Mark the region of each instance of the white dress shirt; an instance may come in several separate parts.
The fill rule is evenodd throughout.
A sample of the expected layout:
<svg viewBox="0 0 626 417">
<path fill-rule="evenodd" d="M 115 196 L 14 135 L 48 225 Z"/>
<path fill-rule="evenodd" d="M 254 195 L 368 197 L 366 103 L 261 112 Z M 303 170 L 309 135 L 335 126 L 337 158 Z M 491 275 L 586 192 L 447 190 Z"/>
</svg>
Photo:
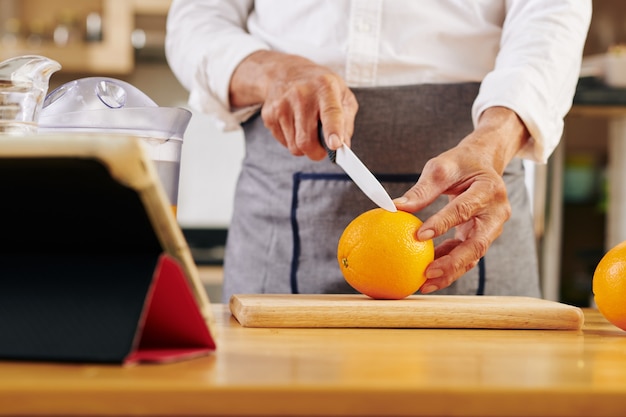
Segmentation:
<svg viewBox="0 0 626 417">
<path fill-rule="evenodd" d="M 563 118 L 570 109 L 580 69 L 583 48 L 591 16 L 591 0 L 241 0 L 173 0 L 168 18 L 166 52 L 170 66 L 183 85 L 190 91 L 190 105 L 202 111 L 215 115 L 230 129 L 250 116 L 250 109 L 232 109 L 229 102 L 229 84 L 233 71 L 242 60 L 255 51 L 270 49 L 303 56 L 330 68 L 342 76 L 350 87 L 367 87 L 431 83 L 482 82 L 480 92 L 471 110 L 474 125 L 483 111 L 491 106 L 504 106 L 516 111 L 530 131 L 533 140 L 517 155 L 543 163 L 558 144 L 563 130 Z"/>
</svg>

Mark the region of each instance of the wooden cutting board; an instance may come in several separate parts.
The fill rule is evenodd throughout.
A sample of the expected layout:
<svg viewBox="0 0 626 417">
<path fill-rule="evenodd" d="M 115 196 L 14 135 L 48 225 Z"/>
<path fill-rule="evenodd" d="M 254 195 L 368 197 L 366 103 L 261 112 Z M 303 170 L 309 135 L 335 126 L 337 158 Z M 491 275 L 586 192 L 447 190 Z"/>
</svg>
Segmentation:
<svg viewBox="0 0 626 417">
<path fill-rule="evenodd" d="M 320 328 L 470 328 L 493 329 L 545 329 L 578 330 L 583 326 L 584 317 L 581 308 L 552 301 L 527 297 L 503 296 L 470 296 L 414 295 L 401 300 L 375 300 L 363 295 L 344 295 L 326 294 L 320 295 L 257 294 L 253 295 L 233 295 L 230 300 L 230 311 L 243 327 Z"/>
</svg>

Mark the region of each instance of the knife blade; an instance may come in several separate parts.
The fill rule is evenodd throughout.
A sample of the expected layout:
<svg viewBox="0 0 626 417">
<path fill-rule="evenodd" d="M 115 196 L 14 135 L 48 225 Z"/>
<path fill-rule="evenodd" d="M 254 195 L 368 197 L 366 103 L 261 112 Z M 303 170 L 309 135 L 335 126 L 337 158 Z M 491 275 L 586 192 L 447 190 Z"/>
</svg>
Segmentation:
<svg viewBox="0 0 626 417">
<path fill-rule="evenodd" d="M 397 210 L 391 198 L 383 186 L 349 147 L 344 144 L 336 150 L 331 150 L 327 145 L 323 133 L 322 128 L 320 123 L 318 130 L 319 141 L 326 150 L 330 161 L 340 166 L 359 188 L 375 203 L 380 207 L 391 212 L 396 212 Z"/>
</svg>

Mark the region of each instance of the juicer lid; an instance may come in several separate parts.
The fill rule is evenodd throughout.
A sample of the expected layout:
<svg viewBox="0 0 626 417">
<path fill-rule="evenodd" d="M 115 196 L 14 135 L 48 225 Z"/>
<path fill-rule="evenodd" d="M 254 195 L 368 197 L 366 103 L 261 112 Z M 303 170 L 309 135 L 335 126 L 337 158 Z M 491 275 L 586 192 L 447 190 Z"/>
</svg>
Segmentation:
<svg viewBox="0 0 626 417">
<path fill-rule="evenodd" d="M 161 139 L 182 138 L 191 117 L 191 112 L 185 109 L 174 107 L 160 107 L 149 97 L 139 89 L 125 81 L 106 77 L 88 77 L 69 82 L 57 88 L 46 96 L 39 120 L 39 132 L 65 131 L 114 132 Z"/>
<path fill-rule="evenodd" d="M 153 100 L 140 90 L 129 83 L 121 80 L 104 77 L 88 77 L 68 82 L 58 87 L 47 95 L 43 105 L 44 110 L 47 116 L 72 112 L 106 109 L 119 109 L 127 107 L 159 107 Z"/>
</svg>

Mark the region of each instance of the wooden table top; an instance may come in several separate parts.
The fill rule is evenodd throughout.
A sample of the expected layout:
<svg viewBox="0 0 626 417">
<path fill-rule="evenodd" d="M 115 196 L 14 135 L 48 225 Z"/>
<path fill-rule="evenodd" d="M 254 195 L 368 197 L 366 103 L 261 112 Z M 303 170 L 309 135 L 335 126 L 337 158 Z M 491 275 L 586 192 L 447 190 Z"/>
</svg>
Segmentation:
<svg viewBox="0 0 626 417">
<path fill-rule="evenodd" d="M 606 322 L 596 310 L 586 309 L 583 331 L 379 329 L 278 329 L 242 328 L 232 317 L 225 305 L 215 305 L 218 350 L 210 356 L 171 364 L 146 364 L 128 367 L 102 365 L 17 362 L 0 362 L 0 415 L 61 415 L 65 416 L 114 415 L 139 416 L 148 415 L 197 416 L 201 415 L 310 416 L 345 415 L 389 416 L 429 415 L 434 416 L 626 416 L 626 333 Z"/>
</svg>

